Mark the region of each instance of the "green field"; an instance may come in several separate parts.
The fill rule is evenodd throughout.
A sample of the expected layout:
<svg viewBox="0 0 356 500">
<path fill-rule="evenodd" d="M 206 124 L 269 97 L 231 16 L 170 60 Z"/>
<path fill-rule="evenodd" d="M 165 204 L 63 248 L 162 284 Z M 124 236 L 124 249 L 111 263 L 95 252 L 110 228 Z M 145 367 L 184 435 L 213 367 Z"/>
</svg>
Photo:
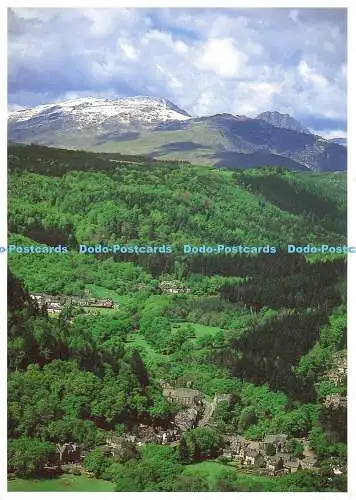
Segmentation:
<svg viewBox="0 0 356 500">
<path fill-rule="evenodd" d="M 118 295 L 115 291 L 109 289 L 98 285 L 92 284 L 87 284 L 86 287 L 92 293 L 93 297 L 97 298 L 98 299 L 112 299 L 116 304 L 116 302 L 121 303 L 122 299 L 122 296 Z"/>
<path fill-rule="evenodd" d="M 278 491 L 278 478 L 272 478 L 260 476 L 253 472 L 249 473 L 248 472 L 242 473 L 237 470 L 235 466 L 231 465 L 222 464 L 218 462 L 210 460 L 207 460 L 202 462 L 188 465 L 185 466 L 184 474 L 205 474 L 209 482 L 209 486 L 212 490 L 214 487 L 216 478 L 224 471 L 232 472 L 236 472 L 236 478 L 240 489 L 234 491 Z"/>
<path fill-rule="evenodd" d="M 217 332 L 221 330 L 221 328 L 212 326 L 208 326 L 198 323 L 184 322 L 180 322 L 182 323 L 175 323 L 172 325 L 172 329 L 179 328 L 177 327 L 184 326 L 191 326 L 194 328 L 195 332 L 195 339 L 197 340 L 207 335 L 213 335 L 217 333 Z"/>
<path fill-rule="evenodd" d="M 163 364 L 169 361 L 169 355 L 158 353 L 146 340 L 142 334 L 137 333 L 133 333 L 128 335 L 128 345 L 133 349 L 139 350 L 141 356 L 144 361 L 145 365 L 150 368 L 157 368 Z"/>
<path fill-rule="evenodd" d="M 82 476 L 77 476 L 69 474 L 65 474 L 55 479 L 40 479 L 36 480 L 18 479 L 8 481 L 8 492 L 65 492 L 113 492 L 115 487 L 114 483 L 98 479 L 93 479 Z"/>
<path fill-rule="evenodd" d="M 128 344 L 134 349 L 138 349 L 145 363 L 149 367 L 153 367 L 157 368 L 163 365 L 169 361 L 170 357 L 169 355 L 160 353 L 156 351 L 144 337 L 144 335 L 138 333 L 128 334 Z M 175 329 L 181 326 L 192 326 L 195 331 L 195 341 L 207 334 L 214 334 L 221 329 L 220 328 L 207 326 L 197 323 L 180 322 L 172 324 L 172 329 Z"/>
<path fill-rule="evenodd" d="M 186 465 L 184 470 L 184 474 L 191 475 L 201 474 L 206 475 L 209 484 L 209 488 L 213 489 L 215 482 L 217 476 L 223 471 L 237 471 L 233 466 L 223 464 L 218 462 L 208 460 L 199 463 L 189 464 L 191 465 Z"/>
</svg>

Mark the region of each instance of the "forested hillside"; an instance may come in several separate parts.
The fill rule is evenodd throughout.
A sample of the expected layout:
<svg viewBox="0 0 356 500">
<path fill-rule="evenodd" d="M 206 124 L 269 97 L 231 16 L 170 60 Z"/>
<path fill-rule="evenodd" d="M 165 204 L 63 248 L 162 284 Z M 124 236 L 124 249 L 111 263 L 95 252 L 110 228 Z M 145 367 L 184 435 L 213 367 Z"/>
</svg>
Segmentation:
<svg viewBox="0 0 356 500">
<path fill-rule="evenodd" d="M 287 245 L 346 245 L 346 173 L 297 173 L 274 167 L 232 172 L 178 162 L 159 162 L 140 158 L 14 145 L 9 147 L 8 208 L 9 252 L 8 300 L 9 314 L 8 344 L 9 476 L 42 478 L 58 445 L 74 441 L 84 450 L 81 466 L 96 477 L 114 482 L 116 491 L 346 491 L 346 255 L 307 255 L 287 253 Z M 246 474 L 224 456 L 227 436 L 242 436 L 247 440 L 261 442 L 267 435 L 286 434 L 291 457 L 296 460 L 310 453 L 317 464 L 313 468 L 271 477 L 258 470 Z M 203 395 L 201 404 L 188 409 L 197 412 L 196 424 L 181 431 L 173 444 L 141 438 L 142 426 L 168 433 L 177 414 L 186 411 L 179 400 L 168 397 L 165 387 L 194 390 Z M 186 246 L 219 245 L 275 246 L 276 253 L 234 254 L 183 253 Z M 170 252 L 79 254 L 79 245 L 170 247 Z M 77 303 L 66 303 L 59 314 L 49 312 L 29 296 L 39 294 L 77 298 Z M 114 436 L 118 439 L 130 435 L 140 439 L 117 454 L 107 454 L 103 448 Z M 77 304 L 82 296 L 113 300 L 115 308 L 103 310 Z M 26 253 L 15 248 L 60 245 L 68 250 L 62 253 Z M 206 418 L 217 394 L 227 399 Z M 214 473 L 204 473 L 204 467 L 214 467 Z"/>
</svg>

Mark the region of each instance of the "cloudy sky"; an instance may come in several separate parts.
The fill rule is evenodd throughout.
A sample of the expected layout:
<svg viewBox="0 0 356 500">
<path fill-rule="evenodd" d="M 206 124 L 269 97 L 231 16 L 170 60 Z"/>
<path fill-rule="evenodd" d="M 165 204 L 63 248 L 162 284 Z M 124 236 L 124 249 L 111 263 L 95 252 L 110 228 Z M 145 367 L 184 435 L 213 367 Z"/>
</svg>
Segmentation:
<svg viewBox="0 0 356 500">
<path fill-rule="evenodd" d="M 222 112 L 253 116 L 268 109 L 291 114 L 311 129 L 327 137 L 346 136 L 346 81 L 347 65 L 346 42 L 346 9 L 182 9 L 168 8 L 98 9 L 11 8 L 8 12 L 8 94 L 9 110 L 89 95 L 113 98 L 136 95 L 150 95 L 169 99 L 194 116 L 209 115 Z"/>
</svg>

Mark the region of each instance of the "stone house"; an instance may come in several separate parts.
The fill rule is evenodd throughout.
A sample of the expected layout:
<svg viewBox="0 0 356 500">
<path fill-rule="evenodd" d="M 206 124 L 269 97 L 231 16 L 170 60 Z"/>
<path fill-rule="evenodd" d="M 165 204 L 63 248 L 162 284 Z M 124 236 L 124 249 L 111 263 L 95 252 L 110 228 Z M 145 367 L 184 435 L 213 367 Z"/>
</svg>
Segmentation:
<svg viewBox="0 0 356 500">
<path fill-rule="evenodd" d="M 225 447 L 223 452 L 224 456 L 226 456 L 243 464 L 246 460 L 252 454 L 256 455 L 256 451 L 257 452 L 264 456 L 265 454 L 260 442 L 248 440 L 242 436 L 238 435 L 225 435 L 224 438 L 225 443 Z"/>
<path fill-rule="evenodd" d="M 59 313 L 62 311 L 62 307 L 60 303 L 58 302 L 52 302 L 47 305 L 47 312 L 52 313 Z"/>
<path fill-rule="evenodd" d="M 278 456 L 266 457 L 266 467 L 267 471 L 273 474 L 274 473 L 278 471 L 282 471 L 283 469 L 283 461 L 281 457 L 277 455 Z"/>
<path fill-rule="evenodd" d="M 30 296 L 33 300 L 38 302 L 39 303 L 41 302 L 42 298 L 42 296 L 40 295 L 33 295 L 31 294 Z"/>
<path fill-rule="evenodd" d="M 265 465 L 265 458 L 262 454 L 258 449 L 247 449 L 245 453 L 244 464 L 245 465 L 247 466 L 262 467 Z"/>
<path fill-rule="evenodd" d="M 276 435 L 266 435 L 263 440 L 262 443 L 263 449 L 266 450 L 268 445 L 273 445 L 277 453 L 285 451 L 288 436 L 285 434 L 280 434 Z"/>
<path fill-rule="evenodd" d="M 166 444 L 175 442 L 179 440 L 179 431 L 176 429 L 167 429 L 157 434 L 158 442 L 161 444 Z"/>
<path fill-rule="evenodd" d="M 121 460 L 126 460 L 130 458 L 134 458 L 137 454 L 136 444 L 136 440 L 134 436 L 125 435 L 121 436 L 112 434 L 106 437 L 106 445 L 101 448 L 103 452 L 106 456 L 113 456 Z"/>
<path fill-rule="evenodd" d="M 97 300 L 91 304 L 92 307 L 105 308 L 112 308 L 114 307 L 114 303 L 112 299 L 102 299 L 104 300 L 99 299 Z"/>
<path fill-rule="evenodd" d="M 297 472 L 297 471 L 302 469 L 302 467 L 299 459 L 291 457 L 289 460 L 284 461 L 283 466 L 284 470 L 289 473 L 292 473 Z"/>
<path fill-rule="evenodd" d="M 171 401 L 174 401 L 182 405 L 187 407 L 191 407 L 197 405 L 201 405 L 203 401 L 203 394 L 199 391 L 194 389 L 186 388 L 177 388 L 165 387 L 163 390 L 163 396 L 164 396 Z"/>
<path fill-rule="evenodd" d="M 223 450 L 223 455 L 233 460 L 237 460 L 242 461 L 245 455 L 244 451 L 247 446 L 248 442 L 246 439 L 239 435 L 225 435 L 224 440 L 225 446 Z"/>
<path fill-rule="evenodd" d="M 181 293 L 187 291 L 187 290 L 183 284 L 178 281 L 174 280 L 170 280 L 172 281 L 163 281 L 159 283 L 158 288 L 164 293 L 175 293 L 173 294 Z"/>
<path fill-rule="evenodd" d="M 316 458 L 307 457 L 303 459 L 300 462 L 302 469 L 314 469 L 316 468 L 317 460 Z"/>
</svg>

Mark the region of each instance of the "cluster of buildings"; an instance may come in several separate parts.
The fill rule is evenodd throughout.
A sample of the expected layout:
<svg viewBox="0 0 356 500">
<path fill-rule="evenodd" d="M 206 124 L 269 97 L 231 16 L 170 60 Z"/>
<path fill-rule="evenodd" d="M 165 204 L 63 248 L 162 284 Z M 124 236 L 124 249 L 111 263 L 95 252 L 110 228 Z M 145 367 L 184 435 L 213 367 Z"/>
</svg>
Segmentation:
<svg viewBox="0 0 356 500">
<path fill-rule="evenodd" d="M 226 447 L 223 451 L 223 455 L 231 461 L 235 461 L 242 466 L 260 468 L 264 468 L 268 475 L 278 475 L 286 473 L 292 473 L 302 469 L 315 469 L 318 461 L 313 456 L 305 457 L 301 459 L 291 454 L 288 450 L 288 444 L 287 435 L 282 434 L 276 435 L 266 435 L 262 441 L 250 441 L 241 436 L 225 436 Z"/>
<path fill-rule="evenodd" d="M 190 291 L 184 285 L 184 284 L 177 280 L 171 280 L 169 281 L 163 281 L 159 283 L 158 288 L 160 289 L 162 293 L 171 293 L 175 294 L 187 292 Z"/>
<path fill-rule="evenodd" d="M 46 307 L 48 313 L 60 313 L 63 307 L 63 304 L 62 304 L 59 296 L 52 296 L 44 294 L 39 294 L 37 295 L 30 295 L 31 299 L 36 302 L 38 306 L 42 308 Z"/>
<path fill-rule="evenodd" d="M 118 306 L 118 304 L 114 304 L 113 300 L 109 299 L 103 299 L 87 298 L 72 296 L 56 296 L 45 294 L 39 294 L 35 295 L 30 295 L 31 299 L 37 303 L 39 307 L 46 307 L 48 313 L 60 313 L 65 305 L 72 305 L 84 307 L 113 308 Z"/>
<path fill-rule="evenodd" d="M 287 451 L 287 434 L 268 435 L 261 441 L 250 441 L 239 435 L 224 436 L 225 446 L 221 454 L 230 461 L 234 461 L 238 465 L 250 468 L 262 469 L 265 474 L 275 476 L 296 472 L 303 469 L 313 470 L 317 468 L 317 459 L 312 456 L 297 458 Z M 112 433 L 107 436 L 106 444 L 99 447 L 105 456 L 116 456 L 132 451 L 141 446 L 148 443 L 166 444 L 174 446 L 178 444 L 182 429 L 174 428 L 170 429 L 154 428 L 147 425 L 140 424 L 136 435 L 127 434 L 119 436 Z M 74 443 L 57 444 L 55 455 L 51 459 L 51 464 L 58 466 L 69 464 L 78 464 L 83 460 L 85 453 L 81 452 L 79 445 Z M 275 453 L 271 455 L 271 446 Z"/>
<path fill-rule="evenodd" d="M 223 456 L 241 466 L 264 469 L 265 473 L 269 475 L 280 475 L 286 473 L 292 473 L 302 469 L 316 469 L 317 459 L 302 439 L 304 449 L 309 451 L 303 458 L 298 458 L 290 452 L 287 434 L 265 435 L 263 441 L 255 441 L 249 440 L 240 435 L 224 436 L 225 448 L 221 451 Z M 163 391 L 163 395 L 168 399 L 176 402 L 186 408 L 176 415 L 174 424 L 181 432 L 197 426 L 213 425 L 213 418 L 214 410 L 220 402 L 230 402 L 231 394 L 216 394 L 211 402 L 206 400 L 204 394 L 195 389 L 187 388 L 173 388 L 166 382 L 160 381 Z M 201 412 L 202 407 L 204 412 L 200 418 L 198 416 Z"/>
</svg>

